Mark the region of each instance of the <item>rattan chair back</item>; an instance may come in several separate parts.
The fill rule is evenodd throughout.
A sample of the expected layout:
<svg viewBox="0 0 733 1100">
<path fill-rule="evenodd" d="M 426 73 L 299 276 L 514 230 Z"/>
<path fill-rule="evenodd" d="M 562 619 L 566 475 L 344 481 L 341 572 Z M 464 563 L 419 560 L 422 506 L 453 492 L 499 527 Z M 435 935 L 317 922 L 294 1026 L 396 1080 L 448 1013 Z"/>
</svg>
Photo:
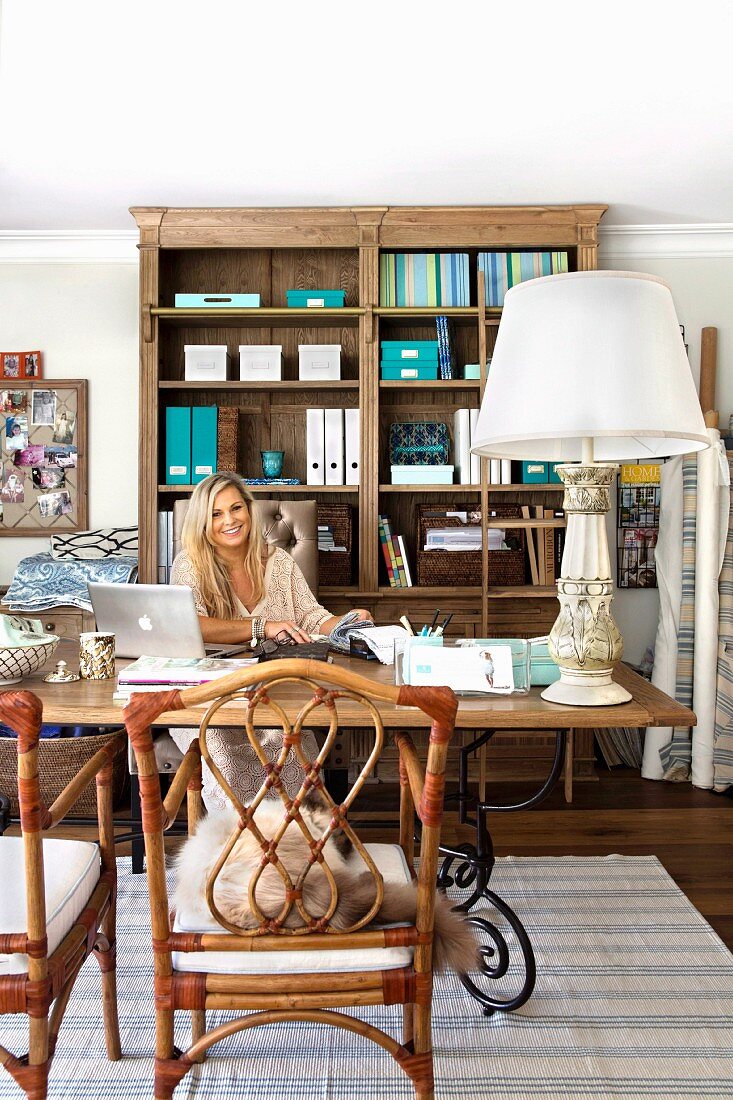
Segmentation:
<svg viewBox="0 0 733 1100">
<path fill-rule="evenodd" d="M 73 777 L 48 808 L 42 799 L 38 768 L 39 737 L 42 721 L 42 703 L 29 691 L 0 692 L 0 721 L 16 733 L 19 809 L 24 851 L 27 928 L 0 934 L 0 953 L 28 955 L 28 972 L 0 976 L 0 1014 L 26 1013 L 29 1018 L 29 1049 L 26 1055 L 15 1055 L 0 1045 L 0 1062 L 31 1100 L 40 1100 L 47 1095 L 48 1076 L 59 1030 L 75 980 L 87 956 L 94 953 L 102 972 L 102 1004 L 108 1058 L 115 1061 L 121 1057 L 117 1010 L 115 965 L 116 955 L 116 868 L 112 811 L 112 789 L 115 758 L 124 751 L 125 735 L 111 736 Z M 49 955 L 46 918 L 43 849 L 43 835 L 59 824 L 96 780 L 101 875 L 83 911 L 56 949 Z"/>
<path fill-rule="evenodd" d="M 450 689 L 383 686 L 339 666 L 298 659 L 268 662 L 192 689 L 135 695 L 125 711 L 126 726 L 137 758 L 151 906 L 157 1020 L 156 1099 L 168 1098 L 189 1067 L 225 1034 L 281 1019 L 314 1019 L 356 1031 L 387 1049 L 413 1080 L 417 1097 L 426 1100 L 433 1096 L 430 1016 L 435 889 L 448 743 L 452 735 L 457 704 Z M 420 823 L 420 862 L 416 877 L 417 898 L 415 924 L 396 928 L 370 925 L 382 904 L 384 887 L 381 874 L 348 815 L 379 759 L 386 735 L 376 702 L 421 708 L 430 718 L 431 732 L 425 768 L 406 732 L 395 737 L 400 753 L 400 845 L 412 868 L 416 815 Z M 204 758 L 236 811 L 237 823 L 208 878 L 205 901 L 223 932 L 188 933 L 172 931 L 166 882 L 163 835 L 187 795 L 190 828 L 201 818 L 201 758 Z M 247 951 L 281 951 L 289 940 L 288 950 L 353 950 L 353 970 L 266 978 L 234 972 L 228 975 L 174 970 L 172 952 Z M 242 716 L 242 735 L 262 765 L 262 784 L 250 804 L 244 806 L 222 773 L 209 746 L 209 730 L 222 722 L 221 709 L 238 707 Z M 374 903 L 348 927 L 334 927 L 332 919 L 339 903 L 337 884 L 323 852 L 328 842 L 341 829 L 374 883 Z M 361 725 L 372 730 L 372 751 L 343 799 L 336 803 L 323 782 L 323 769 L 339 733 L 339 706 L 348 702 L 351 726 L 355 704 L 365 712 Z M 168 712 L 208 703 L 197 737 L 188 752 L 163 802 L 150 727 Z M 261 858 L 249 882 L 249 906 L 255 925 L 235 925 L 222 914 L 216 900 L 216 883 L 244 832 L 250 833 Z M 404 1042 L 333 1009 L 351 1005 L 404 1004 Z M 394 969 L 359 971 L 360 948 L 412 947 L 413 964 Z M 265 868 L 274 868 L 283 885 L 284 904 L 274 916 L 258 903 L 258 886 Z M 311 913 L 304 899 L 304 885 L 317 866 L 329 882 L 329 900 L 324 910 Z M 193 1044 L 185 1054 L 177 1055 L 173 1047 L 173 1015 L 178 1008 L 193 1012 Z M 249 1009 L 251 1014 L 206 1034 L 206 1008 Z M 296 829 L 302 840 L 302 866 L 286 865 L 279 852 L 286 831 Z M 267 797 L 283 808 L 280 822 L 267 834 L 258 826 L 257 811 Z M 261 727 L 282 729 L 282 745 L 274 761 L 264 753 L 256 730 Z M 322 747 L 314 759 L 304 752 L 302 730 L 315 726 L 326 732 Z M 303 805 L 314 800 L 328 811 L 328 824 L 316 835 Z M 303 778 L 297 793 L 290 797 L 283 781 L 284 768 L 295 759 Z"/>
</svg>

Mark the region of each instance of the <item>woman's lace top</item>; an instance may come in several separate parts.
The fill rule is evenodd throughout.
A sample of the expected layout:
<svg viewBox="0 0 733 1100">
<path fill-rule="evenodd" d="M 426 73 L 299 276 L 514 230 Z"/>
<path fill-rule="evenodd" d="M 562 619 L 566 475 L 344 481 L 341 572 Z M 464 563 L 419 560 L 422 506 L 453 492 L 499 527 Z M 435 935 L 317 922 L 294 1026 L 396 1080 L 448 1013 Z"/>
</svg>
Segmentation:
<svg viewBox="0 0 733 1100">
<path fill-rule="evenodd" d="M 273 548 L 267 561 L 265 573 L 265 595 L 250 613 L 241 603 L 239 618 L 262 617 L 271 621 L 291 621 L 308 633 L 316 633 L 321 624 L 331 616 L 330 612 L 320 605 L 311 591 L 299 567 L 290 555 L 280 548 Z M 192 589 L 197 612 L 205 617 L 207 613 L 198 585 L 195 571 L 186 551 L 181 551 L 174 560 L 171 573 L 171 583 L 188 586 Z"/>
</svg>

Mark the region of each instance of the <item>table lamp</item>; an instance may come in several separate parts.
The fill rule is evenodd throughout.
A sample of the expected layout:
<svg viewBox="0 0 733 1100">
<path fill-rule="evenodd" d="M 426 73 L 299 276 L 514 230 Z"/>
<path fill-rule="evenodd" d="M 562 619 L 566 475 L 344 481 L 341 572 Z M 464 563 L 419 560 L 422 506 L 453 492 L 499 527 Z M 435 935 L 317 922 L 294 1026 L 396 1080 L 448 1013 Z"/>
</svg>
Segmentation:
<svg viewBox="0 0 733 1100">
<path fill-rule="evenodd" d="M 558 589 L 560 612 L 549 637 L 550 654 L 560 667 L 560 678 L 542 693 L 543 698 L 557 703 L 586 706 L 620 704 L 632 698 L 611 676 L 622 654 L 622 638 L 610 612 L 613 590 L 605 516 L 610 506 L 610 487 L 618 461 L 651 461 L 708 447 L 708 438 L 668 284 L 655 276 L 630 272 L 594 271 L 563 274 L 530 280 L 511 288 L 507 293 L 471 451 L 482 456 L 563 463 L 557 471 L 565 487 L 563 505 L 568 521 Z"/>
</svg>

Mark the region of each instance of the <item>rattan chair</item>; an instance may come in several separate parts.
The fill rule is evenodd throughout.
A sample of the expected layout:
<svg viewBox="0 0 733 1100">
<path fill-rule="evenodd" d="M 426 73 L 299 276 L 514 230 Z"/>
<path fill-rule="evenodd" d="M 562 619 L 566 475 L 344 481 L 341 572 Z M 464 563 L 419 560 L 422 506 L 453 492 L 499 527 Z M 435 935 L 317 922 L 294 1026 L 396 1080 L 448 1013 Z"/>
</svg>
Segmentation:
<svg viewBox="0 0 733 1100">
<path fill-rule="evenodd" d="M 135 695 L 125 711 L 126 724 L 138 761 L 152 923 L 156 1017 L 155 1099 L 168 1100 L 187 1071 L 220 1039 L 255 1026 L 291 1020 L 330 1024 L 364 1036 L 387 1050 L 410 1077 L 420 1100 L 434 1097 L 431 1032 L 432 946 L 439 837 L 443 808 L 445 759 L 455 720 L 456 700 L 450 689 L 380 686 L 347 670 L 318 662 L 293 659 L 250 668 L 194 689 Z M 202 753 L 236 809 L 238 824 L 206 886 L 207 916 L 195 927 L 179 912 L 171 925 L 165 875 L 163 834 L 188 791 L 189 821 L 195 823 L 201 815 L 200 770 Z M 401 794 L 399 845 L 363 845 L 349 822 L 348 811 L 380 755 L 385 734 L 374 700 L 420 709 L 431 718 L 431 735 L 425 772 L 409 735 L 399 732 Z M 283 907 L 273 919 L 258 908 L 256 873 L 250 881 L 250 908 L 257 926 L 239 927 L 222 916 L 216 904 L 216 882 L 233 844 L 247 829 L 256 836 L 264 867 L 273 864 L 283 883 Z M 206 733 L 221 706 L 234 698 L 241 701 L 247 718 L 244 732 L 263 766 L 263 784 L 249 808 L 242 805 L 223 779 L 207 750 Z M 338 733 L 340 702 L 365 708 L 375 741 L 369 759 L 343 802 L 336 806 L 324 788 L 321 771 Z M 337 887 L 321 854 L 327 839 L 341 828 L 374 878 L 376 899 L 370 911 L 351 926 L 336 931 L 330 921 L 338 900 Z M 210 705 L 163 804 L 149 725 L 163 712 L 206 703 Z M 407 883 L 413 878 L 415 813 L 422 822 L 415 924 L 374 928 L 370 923 L 382 900 L 383 877 Z M 403 1041 L 338 1010 L 344 1006 L 403 1004 Z M 278 845 L 287 822 L 295 822 L 307 842 L 309 854 L 297 872 L 288 874 L 278 857 Z M 316 863 L 330 880 L 330 900 L 324 912 L 309 913 L 303 902 L 303 881 Z M 324 707 L 328 734 L 316 760 L 305 758 L 299 736 L 315 709 Z M 259 707 L 266 711 L 260 725 L 283 726 L 283 748 L 274 765 L 260 751 L 254 721 Z M 268 795 L 280 796 L 283 822 L 272 837 L 263 836 L 253 820 L 256 807 Z M 305 799 L 315 797 L 328 803 L 330 822 L 321 836 L 312 836 L 299 813 Z M 180 1009 L 192 1014 L 192 1044 L 184 1054 L 173 1048 L 174 1013 Z M 280 781 L 281 769 L 292 752 L 303 770 L 303 785 L 291 802 Z M 206 1009 L 249 1010 L 249 1014 L 206 1032 Z M 289 969 L 283 974 L 282 951 L 288 950 Z M 207 953 L 225 952 L 212 961 Z"/>
<path fill-rule="evenodd" d="M 15 1056 L 0 1044 L 0 1062 L 30 1100 L 43 1100 L 47 1096 L 48 1078 L 59 1029 L 79 970 L 90 954 L 94 953 L 102 971 L 102 1004 L 108 1058 L 115 1061 L 121 1057 L 117 1012 L 115 964 L 115 921 L 116 871 L 112 817 L 112 777 L 115 754 L 123 751 L 125 740 L 123 733 L 106 743 L 84 766 L 47 809 L 41 798 L 38 771 L 38 741 L 43 709 L 39 699 L 27 690 L 0 693 L 0 720 L 17 734 L 19 800 L 22 837 L 0 835 L 0 879 L 5 887 L 0 893 L 0 1015 L 24 1013 L 29 1017 L 29 1054 Z M 92 781 L 96 779 L 100 843 L 59 839 L 45 840 L 43 834 L 57 826 Z"/>
</svg>

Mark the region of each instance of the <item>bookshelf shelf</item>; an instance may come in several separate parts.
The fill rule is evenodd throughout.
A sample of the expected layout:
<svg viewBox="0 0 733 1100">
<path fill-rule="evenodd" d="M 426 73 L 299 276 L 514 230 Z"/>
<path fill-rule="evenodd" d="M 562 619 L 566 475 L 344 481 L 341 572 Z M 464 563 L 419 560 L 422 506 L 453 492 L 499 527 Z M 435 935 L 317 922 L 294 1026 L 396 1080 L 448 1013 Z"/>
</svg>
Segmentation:
<svg viewBox="0 0 733 1100">
<path fill-rule="evenodd" d="M 398 600 L 409 599 L 440 600 L 477 598 L 481 592 L 481 586 L 447 587 L 413 586 L 406 588 L 380 586 L 379 591 L 380 598 Z M 541 599 L 558 596 L 555 586 L 524 585 L 507 587 L 491 587 L 489 594 L 489 599 Z M 363 596 L 367 593 L 357 593 Z"/>
<path fill-rule="evenodd" d="M 417 391 L 423 391 L 427 390 L 442 391 L 479 390 L 482 383 L 477 379 L 440 379 L 433 381 L 379 381 L 379 390 L 394 390 L 403 391 L 407 394 Z"/>
<path fill-rule="evenodd" d="M 201 326 L 219 328 L 239 327 L 249 325 L 260 327 L 283 327 L 294 326 L 304 328 L 321 325 L 336 328 L 346 325 L 357 325 L 365 312 L 364 307 L 346 307 L 335 309 L 303 309 L 280 307 L 265 307 L 246 309 L 206 309 L 163 307 L 150 307 L 151 316 L 168 325 Z"/>
<path fill-rule="evenodd" d="M 379 484 L 379 491 L 383 493 L 398 494 L 402 493 L 417 494 L 426 494 L 447 493 L 451 494 L 470 493 L 478 493 L 482 487 L 476 484 L 472 485 L 438 484 Z"/>
<path fill-rule="evenodd" d="M 309 381 L 311 380 L 251 381 L 229 380 L 221 382 L 162 380 L 158 384 L 158 389 L 167 390 L 226 392 L 271 391 L 298 391 L 359 390 L 359 380 Z"/>
<path fill-rule="evenodd" d="M 292 486 L 284 485 L 251 485 L 247 487 L 253 495 L 260 495 L 279 496 L 292 494 L 314 496 L 322 494 L 359 494 L 359 486 L 329 485 L 301 485 Z M 171 493 L 190 494 L 196 486 L 192 485 L 177 485 L 159 484 L 158 492 L 167 494 Z"/>
</svg>

